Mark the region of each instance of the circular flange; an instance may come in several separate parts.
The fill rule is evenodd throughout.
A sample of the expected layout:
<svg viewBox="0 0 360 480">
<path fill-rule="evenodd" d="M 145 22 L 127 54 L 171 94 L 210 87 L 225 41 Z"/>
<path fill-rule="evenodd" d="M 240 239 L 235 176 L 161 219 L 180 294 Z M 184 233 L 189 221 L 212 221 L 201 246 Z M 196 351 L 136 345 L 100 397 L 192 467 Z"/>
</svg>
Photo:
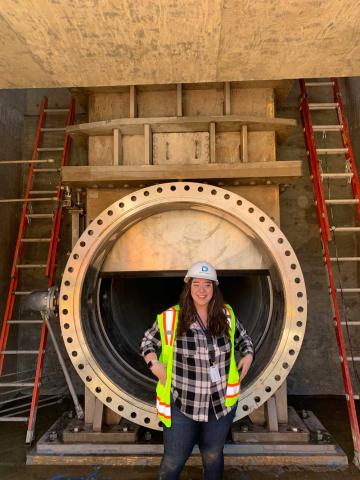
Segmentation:
<svg viewBox="0 0 360 480">
<path fill-rule="evenodd" d="M 243 418 L 269 399 L 285 380 L 299 353 L 305 332 L 307 309 L 306 293 L 303 275 L 297 258 L 287 239 L 271 218 L 252 203 L 236 194 L 221 188 L 205 184 L 189 182 L 175 182 L 151 186 L 132 193 L 111 205 L 96 218 L 81 235 L 70 256 L 63 274 L 59 305 L 62 333 L 67 351 L 76 370 L 88 389 L 107 406 L 125 418 L 153 429 L 161 429 L 154 407 L 130 395 L 113 382 L 97 363 L 89 347 L 81 319 L 81 293 L 87 271 L 107 248 L 131 226 L 147 217 L 161 212 L 187 208 L 208 212 L 225 219 L 244 231 L 258 242 L 274 264 L 284 298 L 283 325 L 277 346 L 270 360 L 259 375 L 241 392 L 235 419 Z"/>
</svg>

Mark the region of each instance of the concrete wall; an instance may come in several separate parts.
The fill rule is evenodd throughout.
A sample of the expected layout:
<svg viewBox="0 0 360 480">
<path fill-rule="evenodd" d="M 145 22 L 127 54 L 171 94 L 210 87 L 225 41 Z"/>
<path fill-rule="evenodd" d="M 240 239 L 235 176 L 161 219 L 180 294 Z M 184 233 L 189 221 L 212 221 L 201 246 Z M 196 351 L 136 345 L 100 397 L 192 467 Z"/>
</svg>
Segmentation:
<svg viewBox="0 0 360 480">
<path fill-rule="evenodd" d="M 279 160 L 303 159 L 306 173 L 303 178 L 286 188 L 280 197 L 281 205 L 281 227 L 293 246 L 298 256 L 304 272 L 308 292 L 309 306 L 308 326 L 302 350 L 295 366 L 288 379 L 288 391 L 292 394 L 339 394 L 343 392 L 341 374 L 327 288 L 327 281 L 323 264 L 316 216 L 313 201 L 312 185 L 307 170 L 307 162 L 297 100 L 299 93 L 298 86 L 296 82 L 286 102 L 277 112 L 277 116 L 297 119 L 299 123 L 296 129 L 278 149 Z M 356 155 L 360 158 L 360 145 L 356 134 L 360 129 L 359 113 L 360 79 L 352 79 L 344 82 L 344 96 Z M 30 153 L 39 99 L 44 91 L 30 91 L 27 98 L 23 151 L 25 156 Z M 51 346 L 47 358 L 47 371 L 49 376 L 45 385 L 45 391 L 53 391 L 65 385 Z M 66 260 L 70 246 L 68 234 L 64 233 L 59 264 L 59 273 Z M 72 155 L 72 164 L 82 164 L 86 159 L 85 152 L 75 146 Z M 63 91 L 48 91 L 49 97 L 55 98 L 58 103 L 64 105 L 67 92 Z M 347 311 L 353 321 L 358 313 L 358 303 L 353 299 Z M 3 260 L 8 261 L 9 241 L 3 244 Z M 346 275 L 349 281 L 354 283 L 357 279 L 357 272 L 352 271 Z M 9 226 L 15 223 L 15 215 L 7 217 Z M 80 393 L 83 386 L 77 381 L 78 375 L 73 372 Z M 65 227 L 69 230 L 69 218 L 65 216 Z M 356 241 L 352 240 L 350 247 L 358 248 Z M 16 136 L 13 131 L 13 143 L 16 144 Z M 6 181 L 3 188 L 10 188 Z"/>
<path fill-rule="evenodd" d="M 24 120 L 25 96 L 25 90 L 20 90 L 14 91 L 8 90 L 0 91 L 0 160 L 12 160 L 21 159 L 22 153 L 23 124 Z M 0 315 L 3 316 L 9 286 L 10 272 L 14 247 L 18 229 L 19 213 L 20 211 L 19 204 L 14 204 L 0 203 L 1 221 L 0 250 L 0 291 L 2 292 L 0 296 Z M 2 165 L 0 172 L 0 198 L 17 198 L 21 190 L 21 167 L 13 165 Z"/>
</svg>

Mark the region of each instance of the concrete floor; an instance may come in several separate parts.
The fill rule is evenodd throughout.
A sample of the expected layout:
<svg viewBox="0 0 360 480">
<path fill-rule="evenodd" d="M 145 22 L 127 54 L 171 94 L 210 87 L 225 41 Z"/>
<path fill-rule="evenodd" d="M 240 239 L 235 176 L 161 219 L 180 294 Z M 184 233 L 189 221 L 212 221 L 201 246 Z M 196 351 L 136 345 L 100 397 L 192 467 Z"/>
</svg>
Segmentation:
<svg viewBox="0 0 360 480">
<path fill-rule="evenodd" d="M 0 480 L 20 480 L 24 479 L 43 480 L 113 480 L 121 479 L 132 480 L 148 480 L 157 478 L 157 469 L 146 467 L 104 467 L 88 466 L 84 467 L 46 466 L 25 466 L 26 449 L 24 445 L 25 431 L 25 425 L 7 424 L 0 424 Z M 339 470 L 327 470 L 323 469 L 307 470 L 286 467 L 280 468 L 235 469 L 231 468 L 225 470 L 225 480 L 271 480 L 360 480 L 360 471 L 351 465 L 345 469 Z M 318 417 L 348 455 L 352 456 L 352 446 L 350 432 L 348 427 L 345 402 L 340 398 L 291 397 L 289 403 L 297 408 L 304 408 L 312 410 Z M 39 411 L 37 427 L 37 437 L 43 434 L 58 417 L 64 409 L 64 404 Z M 186 468 L 182 476 L 182 480 L 194 480 L 201 479 L 201 473 L 200 468 Z"/>
</svg>

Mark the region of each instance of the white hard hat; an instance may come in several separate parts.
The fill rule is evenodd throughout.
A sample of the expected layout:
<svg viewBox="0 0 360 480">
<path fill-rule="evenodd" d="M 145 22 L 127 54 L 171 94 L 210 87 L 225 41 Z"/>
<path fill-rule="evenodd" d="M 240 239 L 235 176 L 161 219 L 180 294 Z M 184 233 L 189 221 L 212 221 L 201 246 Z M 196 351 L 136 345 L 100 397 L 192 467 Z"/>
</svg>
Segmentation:
<svg viewBox="0 0 360 480">
<path fill-rule="evenodd" d="M 200 261 L 193 264 L 188 271 L 185 276 L 184 281 L 186 284 L 190 278 L 202 278 L 214 281 L 218 285 L 219 283 L 217 278 L 217 274 L 215 269 L 212 265 L 204 261 Z"/>
</svg>

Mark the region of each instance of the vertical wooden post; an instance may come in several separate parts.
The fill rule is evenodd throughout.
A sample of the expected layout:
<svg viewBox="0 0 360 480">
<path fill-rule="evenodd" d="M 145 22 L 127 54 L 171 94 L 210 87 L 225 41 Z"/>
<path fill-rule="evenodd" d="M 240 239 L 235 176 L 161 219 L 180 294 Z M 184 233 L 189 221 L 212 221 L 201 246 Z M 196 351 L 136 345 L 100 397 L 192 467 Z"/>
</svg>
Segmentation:
<svg viewBox="0 0 360 480">
<path fill-rule="evenodd" d="M 266 416 L 268 431 L 273 432 L 278 432 L 279 430 L 277 413 L 276 406 L 275 398 L 273 395 L 266 403 Z"/>
<path fill-rule="evenodd" d="M 248 132 L 247 125 L 242 125 L 241 130 L 241 160 L 243 163 L 247 163 L 248 161 Z"/>
<path fill-rule="evenodd" d="M 93 424 L 95 405 L 96 396 L 85 386 L 85 397 L 84 402 L 85 412 L 85 424 L 93 425 L 91 424 Z"/>
<path fill-rule="evenodd" d="M 276 405 L 278 420 L 279 423 L 287 424 L 288 422 L 288 414 L 287 391 L 287 382 L 285 381 L 277 391 L 276 390 L 275 397 Z"/>
<path fill-rule="evenodd" d="M 224 85 L 224 114 L 226 115 L 230 115 L 231 113 L 231 91 L 230 82 L 225 82 Z"/>
<path fill-rule="evenodd" d="M 130 118 L 138 117 L 137 116 L 137 105 L 136 90 L 136 86 L 134 85 L 130 85 Z"/>
<path fill-rule="evenodd" d="M 153 153 L 152 136 L 152 132 L 151 127 L 149 124 L 145 124 L 144 127 L 144 137 L 145 157 L 145 164 L 150 166 L 153 162 Z"/>
<path fill-rule="evenodd" d="M 102 428 L 103 421 L 104 405 L 98 398 L 95 398 L 94 414 L 93 421 L 93 431 L 96 432 L 101 432 Z"/>
<path fill-rule="evenodd" d="M 113 165 L 121 165 L 122 163 L 122 137 L 121 133 L 118 129 L 114 129 L 113 132 Z"/>
<path fill-rule="evenodd" d="M 209 139 L 210 145 L 210 163 L 216 163 L 216 124 L 213 122 L 211 122 L 210 125 Z"/>
<path fill-rule="evenodd" d="M 177 84 L 177 115 L 178 117 L 182 117 L 183 115 L 183 93 L 182 84 Z"/>
</svg>

